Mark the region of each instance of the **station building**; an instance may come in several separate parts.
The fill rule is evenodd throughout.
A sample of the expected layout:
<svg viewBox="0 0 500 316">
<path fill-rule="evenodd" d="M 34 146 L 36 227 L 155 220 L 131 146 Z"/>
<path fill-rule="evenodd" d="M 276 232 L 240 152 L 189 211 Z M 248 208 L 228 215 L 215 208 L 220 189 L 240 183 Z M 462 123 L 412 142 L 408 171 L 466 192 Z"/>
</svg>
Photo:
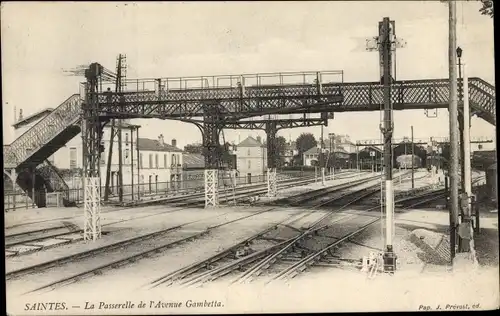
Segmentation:
<svg viewBox="0 0 500 316">
<path fill-rule="evenodd" d="M 236 152 L 237 166 L 237 170 L 240 177 L 246 177 L 248 183 L 263 181 L 263 177 L 267 172 L 267 149 L 265 144 L 263 144 L 259 136 L 255 138 L 249 136 L 237 145 Z"/>
</svg>

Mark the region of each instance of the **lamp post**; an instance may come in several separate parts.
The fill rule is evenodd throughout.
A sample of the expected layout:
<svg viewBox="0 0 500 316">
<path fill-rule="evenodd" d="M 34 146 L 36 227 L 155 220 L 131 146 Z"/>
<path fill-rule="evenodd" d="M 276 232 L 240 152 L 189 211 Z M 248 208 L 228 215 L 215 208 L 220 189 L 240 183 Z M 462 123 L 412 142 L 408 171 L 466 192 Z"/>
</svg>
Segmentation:
<svg viewBox="0 0 500 316">
<path fill-rule="evenodd" d="M 458 116 L 459 138 L 459 153 L 460 169 L 461 177 L 460 175 L 459 195 L 464 192 L 465 184 L 464 178 L 465 173 L 464 164 L 464 141 L 463 143 L 464 135 L 464 124 L 463 101 L 463 89 L 462 70 L 462 66 L 461 59 L 463 50 L 459 47 L 457 47 L 456 52 L 458 60 Z M 458 235 L 458 250 L 460 253 L 463 249 L 463 245 L 462 238 Z M 464 214 L 463 210 L 464 209 L 460 208 L 460 217 L 463 221 Z M 457 224 L 460 224 L 460 219 Z"/>
<path fill-rule="evenodd" d="M 458 59 L 458 78 L 459 76 L 458 85 L 458 99 L 459 109 L 458 114 L 459 136 L 459 140 L 461 145 L 460 148 L 460 158 L 461 164 L 460 168 L 461 174 L 461 191 L 464 192 L 465 188 L 465 166 L 464 162 L 465 156 L 464 130 L 465 121 L 464 112 L 464 84 L 462 76 L 462 64 L 461 59 L 463 51 L 461 47 L 457 47 L 456 51 Z"/>
<path fill-rule="evenodd" d="M 459 179 L 458 175 L 459 171 L 459 151 L 458 147 L 459 138 L 457 134 L 458 128 L 457 124 L 458 110 L 456 60 L 457 56 L 456 47 L 456 1 L 448 1 L 449 17 L 449 49 L 448 47 L 449 67 L 449 115 L 450 147 L 450 164 L 449 168 L 450 186 L 450 243 L 451 259 L 452 263 L 455 256 L 456 232 L 459 206 L 458 201 L 458 195 Z"/>
</svg>

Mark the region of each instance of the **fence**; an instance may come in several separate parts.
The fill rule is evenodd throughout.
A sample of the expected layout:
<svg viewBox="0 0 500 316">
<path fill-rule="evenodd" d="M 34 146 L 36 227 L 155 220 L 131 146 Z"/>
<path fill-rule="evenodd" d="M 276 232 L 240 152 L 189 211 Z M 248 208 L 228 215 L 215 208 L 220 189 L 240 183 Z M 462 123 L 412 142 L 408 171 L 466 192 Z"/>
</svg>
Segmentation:
<svg viewBox="0 0 500 316">
<path fill-rule="evenodd" d="M 4 194 L 4 211 L 14 210 L 21 209 L 25 209 L 36 208 L 37 206 L 33 203 L 31 195 L 23 192 L 7 192 L 5 193 Z"/>
</svg>

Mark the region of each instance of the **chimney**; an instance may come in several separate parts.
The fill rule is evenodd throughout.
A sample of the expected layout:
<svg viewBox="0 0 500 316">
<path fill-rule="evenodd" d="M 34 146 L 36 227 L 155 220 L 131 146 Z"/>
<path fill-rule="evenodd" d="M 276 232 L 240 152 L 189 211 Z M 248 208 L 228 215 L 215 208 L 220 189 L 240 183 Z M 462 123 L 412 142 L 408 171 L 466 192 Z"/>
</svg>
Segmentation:
<svg viewBox="0 0 500 316">
<path fill-rule="evenodd" d="M 163 147 L 164 145 L 164 137 L 161 133 L 158 138 L 159 145 Z"/>
<path fill-rule="evenodd" d="M 176 147 L 177 143 L 176 144 L 176 139 L 172 139 L 171 143 L 173 147 Z"/>
<path fill-rule="evenodd" d="M 257 138 L 256 138 L 258 142 L 262 144 L 261 139 L 260 135 L 259 137 L 258 135 Z"/>
</svg>

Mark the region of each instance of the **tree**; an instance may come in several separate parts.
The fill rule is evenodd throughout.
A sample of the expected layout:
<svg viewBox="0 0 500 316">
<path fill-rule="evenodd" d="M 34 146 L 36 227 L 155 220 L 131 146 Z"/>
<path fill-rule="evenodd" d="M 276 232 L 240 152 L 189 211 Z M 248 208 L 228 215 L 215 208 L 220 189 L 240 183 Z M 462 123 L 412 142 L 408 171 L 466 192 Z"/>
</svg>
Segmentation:
<svg viewBox="0 0 500 316">
<path fill-rule="evenodd" d="M 287 146 L 287 142 L 286 139 L 282 136 L 280 136 L 276 138 L 275 152 L 280 156 L 281 156 L 285 155 Z"/>
<path fill-rule="evenodd" d="M 280 136 L 276 138 L 275 143 L 274 152 L 277 156 L 276 157 L 277 168 L 282 167 L 285 163 L 285 157 L 287 147 L 287 143 L 285 138 L 281 136 Z"/>
<path fill-rule="evenodd" d="M 297 138 L 296 143 L 296 148 L 298 151 L 300 156 L 305 152 L 310 149 L 317 146 L 318 143 L 315 138 L 313 134 L 309 133 L 303 133 Z"/>
<path fill-rule="evenodd" d="M 494 16 L 494 4 L 493 0 L 479 0 L 482 2 L 482 6 L 479 10 L 479 12 L 483 15 L 487 15 L 491 17 L 492 19 Z"/>
<path fill-rule="evenodd" d="M 203 152 L 203 148 L 202 144 L 189 144 L 184 147 L 184 151 L 188 153 L 195 154 L 202 154 Z"/>
</svg>

